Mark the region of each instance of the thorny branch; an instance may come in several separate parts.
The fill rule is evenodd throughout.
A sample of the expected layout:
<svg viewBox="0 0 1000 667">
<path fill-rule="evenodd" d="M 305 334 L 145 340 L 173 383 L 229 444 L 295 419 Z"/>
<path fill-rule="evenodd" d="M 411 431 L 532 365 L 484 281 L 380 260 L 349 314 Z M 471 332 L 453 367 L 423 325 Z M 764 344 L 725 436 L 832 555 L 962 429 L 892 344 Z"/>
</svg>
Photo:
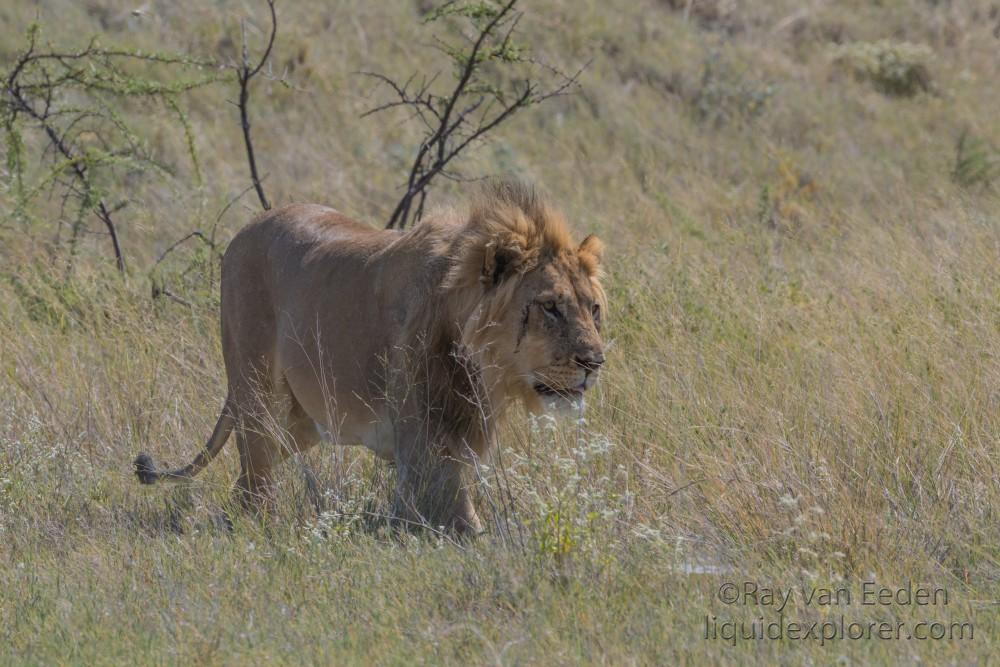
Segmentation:
<svg viewBox="0 0 1000 667">
<path fill-rule="evenodd" d="M 67 161 L 82 190 L 81 197 L 85 202 L 89 200 L 93 190 L 92 182 L 89 176 L 86 163 L 65 141 L 65 134 L 61 134 L 50 121 L 53 114 L 52 107 L 52 85 L 45 87 L 45 98 L 41 109 L 37 109 L 26 97 L 18 81 L 18 77 L 30 62 L 45 59 L 64 60 L 74 58 L 82 58 L 94 52 L 94 41 L 83 51 L 76 54 L 35 54 L 36 42 L 33 33 L 28 48 L 18 59 L 6 82 L 6 91 L 12 104 L 11 113 L 11 123 L 18 113 L 22 112 L 34 120 L 45 133 L 52 145 Z M 104 200 L 99 198 L 94 207 L 96 214 L 105 226 L 111 239 L 117 270 L 124 275 L 126 266 L 116 226 L 111 213 Z"/>
<path fill-rule="evenodd" d="M 276 40 L 278 25 L 274 0 L 267 0 L 271 23 L 271 27 L 265 48 L 260 58 L 253 64 L 250 59 L 245 18 L 241 23 L 242 48 L 240 62 L 234 66 L 239 87 L 238 107 L 247 159 L 251 177 L 251 185 L 237 195 L 226 204 L 217 216 L 216 225 L 233 204 L 251 189 L 255 190 L 263 210 L 270 210 L 271 205 L 263 189 L 263 178 L 260 176 L 251 135 L 251 125 L 249 119 L 249 88 L 251 80 L 264 69 L 272 52 Z M 169 255 L 190 240 L 199 240 L 208 248 L 215 260 L 222 260 L 215 238 L 215 226 L 213 226 L 210 237 L 198 230 L 189 233 L 173 243 L 163 252 L 155 263 L 154 269 L 163 263 Z M 152 297 L 165 296 L 183 305 L 190 305 L 187 301 L 173 293 L 164 285 L 153 280 Z"/>
<path fill-rule="evenodd" d="M 508 0 L 500 6 L 448 2 L 430 16 L 429 21 L 452 15 L 463 16 L 471 21 L 477 32 L 469 41 L 471 45 L 467 50 L 442 43 L 439 48 L 451 58 L 456 67 L 455 85 L 446 96 L 432 91 L 438 76 L 424 77 L 416 85 L 417 74 L 400 84 L 382 73 L 360 72 L 390 89 L 396 98 L 364 113 L 364 117 L 394 108 L 406 108 L 424 125 L 426 132 L 410 168 L 404 192 L 390 217 L 386 228 L 402 228 L 421 219 L 429 186 L 438 175 L 457 180 L 462 179 L 448 167 L 463 151 L 521 110 L 565 94 L 577 85 L 583 68 L 570 76 L 550 67 L 541 66 L 557 78 L 557 82 L 547 88 L 528 77 L 505 90 L 484 80 L 484 68 L 488 65 L 540 65 L 523 55 L 512 39 L 523 14 L 515 10 L 518 0 Z"/>
<path fill-rule="evenodd" d="M 69 200 L 74 199 L 79 202 L 70 240 L 70 269 L 77 239 L 82 232 L 87 211 L 93 211 L 110 236 L 117 271 L 125 275 L 126 263 L 115 216 L 128 202 L 110 204 L 101 192 L 98 173 L 104 168 L 127 165 L 133 168 L 141 164 L 165 171 L 145 150 L 119 113 L 105 98 L 109 96 L 128 97 L 166 98 L 213 81 L 215 77 L 186 81 L 163 82 L 129 74 L 124 65 L 134 61 L 163 65 L 200 66 L 211 64 L 185 56 L 106 48 L 93 38 L 81 50 L 73 51 L 39 48 L 39 26 L 34 24 L 28 31 L 27 46 L 4 76 L 0 93 L 0 115 L 8 146 L 8 166 L 17 202 L 15 210 L 23 212 L 25 205 L 40 192 L 52 193 L 57 186 L 63 189 L 60 211 L 64 211 Z M 32 189 L 25 188 L 23 180 L 25 172 L 21 128 L 34 125 L 47 139 L 39 151 L 41 160 L 52 159 L 54 164 Z M 83 92 L 86 103 L 68 103 L 67 90 Z M 86 135 L 91 146 L 87 147 L 81 138 Z"/>
<path fill-rule="evenodd" d="M 271 21 L 271 28 L 266 48 L 259 61 L 254 66 L 250 63 L 247 44 L 245 19 L 241 24 L 242 36 L 242 55 L 241 62 L 236 69 L 238 82 L 240 89 L 238 106 L 240 113 L 241 124 L 252 182 L 263 209 L 269 210 L 271 206 L 264 192 L 256 161 L 251 135 L 248 109 L 249 101 L 249 83 L 262 69 L 270 56 L 275 40 L 278 26 L 274 0 L 267 0 Z"/>
</svg>

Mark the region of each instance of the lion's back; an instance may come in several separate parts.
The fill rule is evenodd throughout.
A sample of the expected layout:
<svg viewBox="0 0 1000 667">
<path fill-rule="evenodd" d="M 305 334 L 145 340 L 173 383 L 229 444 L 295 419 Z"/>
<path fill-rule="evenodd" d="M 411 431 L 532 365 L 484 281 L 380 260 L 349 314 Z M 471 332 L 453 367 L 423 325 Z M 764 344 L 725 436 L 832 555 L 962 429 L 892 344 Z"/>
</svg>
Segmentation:
<svg viewBox="0 0 1000 667">
<path fill-rule="evenodd" d="M 404 257 L 390 248 L 402 233 L 375 229 L 323 206 L 295 204 L 260 215 L 236 235 L 224 255 L 222 277 L 222 316 L 223 344 L 228 366 L 244 367 L 249 359 L 270 358 L 294 384 L 302 386 L 321 364 L 341 387 L 353 388 L 355 394 L 369 387 L 376 366 L 394 344 L 414 300 L 414 271 L 420 270 L 413 257 Z"/>
</svg>

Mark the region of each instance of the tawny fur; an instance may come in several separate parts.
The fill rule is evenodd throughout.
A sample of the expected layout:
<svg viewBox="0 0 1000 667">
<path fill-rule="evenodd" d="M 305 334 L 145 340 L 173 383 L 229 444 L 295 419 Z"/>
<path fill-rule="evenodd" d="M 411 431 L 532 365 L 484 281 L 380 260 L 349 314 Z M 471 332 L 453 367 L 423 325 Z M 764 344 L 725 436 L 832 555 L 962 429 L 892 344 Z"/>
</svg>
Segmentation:
<svg viewBox="0 0 1000 667">
<path fill-rule="evenodd" d="M 362 444 L 397 464 L 396 514 L 404 519 L 478 533 L 482 528 L 463 478 L 470 461 L 489 451 L 499 418 L 519 399 L 531 411 L 543 410 L 547 401 L 569 399 L 590 388 L 603 361 L 600 320 L 606 299 L 598 278 L 603 244 L 593 235 L 575 246 L 562 216 L 525 185 L 500 181 L 484 188 L 465 210 L 444 208 L 407 232 L 375 230 L 324 206 L 295 204 L 264 213 L 237 234 L 226 251 L 222 268 L 222 341 L 229 393 L 214 433 L 192 464 L 176 470 L 159 471 L 147 455 L 138 456 L 135 469 L 142 483 L 191 478 L 220 451 L 231 431 L 235 430 L 242 468 L 236 489 L 246 504 L 270 503 L 273 466 L 292 452 L 313 447 L 324 430 L 339 444 Z"/>
</svg>

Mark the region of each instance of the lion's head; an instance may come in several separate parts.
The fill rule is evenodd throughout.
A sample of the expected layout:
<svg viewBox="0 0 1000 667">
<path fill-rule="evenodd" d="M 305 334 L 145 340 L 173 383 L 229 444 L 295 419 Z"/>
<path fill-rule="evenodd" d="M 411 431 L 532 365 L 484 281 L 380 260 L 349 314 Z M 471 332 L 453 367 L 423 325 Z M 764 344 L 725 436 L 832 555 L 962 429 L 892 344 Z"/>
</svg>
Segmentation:
<svg viewBox="0 0 1000 667">
<path fill-rule="evenodd" d="M 600 332 L 607 301 L 599 279 L 603 243 L 591 234 L 579 244 L 573 243 L 562 216 L 543 201 L 529 186 L 505 181 L 488 185 L 474 202 L 462 230 L 447 241 L 451 267 L 444 286 L 464 302 L 460 342 L 476 356 L 492 396 L 520 396 L 532 412 L 576 402 L 594 385 L 604 360 L 604 347 Z"/>
</svg>

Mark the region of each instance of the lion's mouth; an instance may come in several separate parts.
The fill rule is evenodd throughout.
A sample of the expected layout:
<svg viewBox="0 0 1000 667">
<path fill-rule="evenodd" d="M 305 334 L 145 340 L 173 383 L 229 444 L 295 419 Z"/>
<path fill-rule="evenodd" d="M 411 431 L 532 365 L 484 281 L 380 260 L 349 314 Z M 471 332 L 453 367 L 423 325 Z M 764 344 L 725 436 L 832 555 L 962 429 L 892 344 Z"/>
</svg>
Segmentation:
<svg viewBox="0 0 1000 667">
<path fill-rule="evenodd" d="M 582 397 L 586 388 L 584 382 L 574 388 L 556 388 L 541 382 L 535 384 L 533 388 L 540 395 L 550 397 L 577 398 Z"/>
</svg>

